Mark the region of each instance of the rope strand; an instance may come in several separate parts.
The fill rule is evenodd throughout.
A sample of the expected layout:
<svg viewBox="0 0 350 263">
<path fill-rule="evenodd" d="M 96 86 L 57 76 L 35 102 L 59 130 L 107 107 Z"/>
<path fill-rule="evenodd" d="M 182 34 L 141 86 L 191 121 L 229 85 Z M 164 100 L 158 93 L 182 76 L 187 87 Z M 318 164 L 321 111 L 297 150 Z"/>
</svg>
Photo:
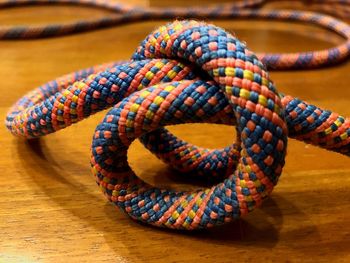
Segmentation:
<svg viewBox="0 0 350 263">
<path fill-rule="evenodd" d="M 158 18 L 165 19 L 180 17 L 187 18 L 191 18 L 195 17 L 200 18 L 247 18 L 303 22 L 313 24 L 330 30 L 343 37 L 345 42 L 335 47 L 325 50 L 294 53 L 274 54 L 262 53 L 257 55 L 260 60 L 266 65 L 268 69 L 280 70 L 295 69 L 311 69 L 340 63 L 348 57 L 350 53 L 350 27 L 345 23 L 335 18 L 321 14 L 308 12 L 281 10 L 269 10 L 247 9 L 253 7 L 258 7 L 266 2 L 259 0 L 245 1 L 234 4 L 228 4 L 206 7 L 180 8 L 140 8 L 136 6 L 127 6 L 123 4 L 115 3 L 108 1 L 82 0 L 78 1 L 74 0 L 30 0 L 16 0 L 14 1 L 7 1 L 0 3 L 0 8 L 6 8 L 16 6 L 39 4 L 73 4 L 86 5 L 110 10 L 116 12 L 116 15 L 105 17 L 91 21 L 83 21 L 64 24 L 58 24 L 38 26 L 0 27 L 0 39 L 27 39 L 57 36 L 82 32 L 121 24 L 130 22 L 141 21 Z M 324 1 L 318 3 L 323 6 L 342 4 L 344 5 L 343 1 L 334 3 L 334 1 L 330 0 L 330 2 Z"/>
</svg>

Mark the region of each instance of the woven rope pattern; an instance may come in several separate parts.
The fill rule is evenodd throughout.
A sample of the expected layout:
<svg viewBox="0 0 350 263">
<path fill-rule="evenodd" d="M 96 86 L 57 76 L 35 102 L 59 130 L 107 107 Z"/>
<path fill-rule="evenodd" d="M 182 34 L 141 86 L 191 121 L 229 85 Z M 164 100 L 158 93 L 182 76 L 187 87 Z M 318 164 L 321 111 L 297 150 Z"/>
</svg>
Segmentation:
<svg viewBox="0 0 350 263">
<path fill-rule="evenodd" d="M 79 121 L 100 110 L 113 106 L 104 119 L 97 127 L 93 138 L 91 163 L 94 176 L 106 197 L 135 219 L 159 226 L 180 229 L 192 229 L 209 227 L 230 221 L 253 210 L 270 194 L 277 182 L 283 168 L 287 142 L 287 133 L 293 137 L 346 155 L 350 155 L 350 120 L 330 111 L 326 111 L 295 98 L 279 94 L 271 81 L 264 65 L 243 43 L 221 28 L 196 21 L 176 21 L 171 24 L 161 27 L 147 37 L 138 48 L 130 62 L 105 64 L 68 75 L 46 84 L 26 95 L 13 106 L 6 119 L 6 125 L 13 134 L 33 138 L 53 132 Z M 225 177 L 224 181 L 210 188 L 188 193 L 155 188 L 142 181 L 136 176 L 127 163 L 127 149 L 135 138 L 140 138 L 144 145 L 164 161 L 182 171 L 195 171 L 200 174 Z M 189 122 L 203 122 L 236 125 L 238 134 L 236 143 L 223 149 L 212 150 L 200 148 L 180 140 L 162 127 L 166 125 Z"/>
</svg>

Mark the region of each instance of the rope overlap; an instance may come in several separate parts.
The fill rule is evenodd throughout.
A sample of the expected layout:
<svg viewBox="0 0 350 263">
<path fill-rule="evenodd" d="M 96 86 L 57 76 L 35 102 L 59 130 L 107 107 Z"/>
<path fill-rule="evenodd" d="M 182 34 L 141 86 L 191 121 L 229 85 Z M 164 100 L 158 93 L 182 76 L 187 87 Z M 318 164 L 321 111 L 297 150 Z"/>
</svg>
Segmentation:
<svg viewBox="0 0 350 263">
<path fill-rule="evenodd" d="M 108 199 L 135 219 L 158 226 L 179 229 L 205 228 L 225 223 L 253 211 L 271 193 L 281 174 L 285 159 L 288 133 L 293 137 L 346 155 L 350 155 L 350 120 L 335 113 L 321 109 L 295 98 L 278 93 L 263 63 L 239 40 L 221 28 L 200 22 L 191 21 L 177 21 L 159 28 L 152 33 L 142 42 L 129 62 L 107 64 L 69 75 L 40 87 L 21 99 L 10 111 L 5 124 L 13 134 L 33 138 L 59 130 L 83 119 L 100 110 L 113 106 L 96 129 L 93 138 L 91 164 L 96 181 Z M 222 182 L 209 188 L 191 192 L 172 191 L 151 186 L 139 179 L 128 165 L 127 158 L 128 147 L 137 137 L 149 149 L 161 159 L 181 171 L 195 171 L 200 174 L 225 177 Z M 236 125 L 237 137 L 234 144 L 223 149 L 204 149 L 190 144 L 177 138 L 163 127 L 170 124 L 202 122 Z"/>
</svg>

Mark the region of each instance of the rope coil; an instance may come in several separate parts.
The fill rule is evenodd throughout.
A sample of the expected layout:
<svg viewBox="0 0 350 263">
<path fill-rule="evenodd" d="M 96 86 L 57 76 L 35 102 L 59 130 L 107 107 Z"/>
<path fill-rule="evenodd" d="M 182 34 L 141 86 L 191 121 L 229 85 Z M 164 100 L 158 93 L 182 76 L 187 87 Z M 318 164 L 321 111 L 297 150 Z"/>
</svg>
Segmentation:
<svg viewBox="0 0 350 263">
<path fill-rule="evenodd" d="M 196 21 L 177 21 L 159 28 L 148 36 L 137 49 L 130 62 L 107 64 L 78 72 L 42 86 L 25 96 L 14 105 L 7 116 L 6 125 L 13 134 L 33 138 L 53 132 L 75 123 L 100 110 L 113 106 L 104 119 L 97 127 L 93 138 L 91 164 L 96 181 L 107 198 L 135 219 L 158 226 L 179 229 L 192 229 L 209 227 L 227 222 L 253 211 L 273 191 L 284 166 L 287 142 L 287 135 L 350 156 L 350 119 L 314 106 L 295 98 L 278 93 L 263 63 L 239 40 L 221 28 Z M 178 192 L 155 188 L 140 180 L 133 172 L 127 163 L 127 149 L 135 138 L 140 138 L 143 144 L 161 159 L 182 171 L 196 171 L 200 174 L 226 176 L 223 182 L 210 188 L 191 192 Z M 219 150 L 203 149 L 189 144 L 177 138 L 162 126 L 187 122 L 204 122 L 236 125 L 238 134 L 235 145 Z"/>
</svg>

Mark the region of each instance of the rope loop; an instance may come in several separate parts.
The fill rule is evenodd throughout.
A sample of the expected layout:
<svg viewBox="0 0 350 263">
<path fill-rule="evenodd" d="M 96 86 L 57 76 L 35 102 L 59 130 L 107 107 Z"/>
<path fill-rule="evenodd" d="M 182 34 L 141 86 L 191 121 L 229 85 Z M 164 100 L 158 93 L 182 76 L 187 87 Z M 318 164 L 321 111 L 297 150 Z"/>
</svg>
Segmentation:
<svg viewBox="0 0 350 263">
<path fill-rule="evenodd" d="M 350 119 L 317 107 L 295 98 L 278 93 L 263 63 L 241 42 L 231 34 L 216 26 L 192 20 L 183 20 L 161 26 L 147 37 L 136 50 L 131 61 L 105 64 L 65 76 L 50 82 L 27 94 L 12 107 L 7 116 L 6 125 L 13 134 L 30 138 L 40 137 L 66 127 L 108 107 L 112 107 L 97 127 L 93 136 L 91 164 L 96 181 L 108 199 L 135 219 L 157 226 L 178 229 L 193 229 L 210 227 L 228 222 L 252 211 L 261 204 L 264 199 L 270 195 L 280 176 L 285 162 L 287 135 L 350 156 Z M 195 171 L 203 175 L 224 177 L 223 181 L 209 188 L 190 192 L 167 190 L 151 186 L 137 177 L 128 164 L 127 153 L 130 144 L 137 138 L 159 158 L 181 171 Z M 190 144 L 175 137 L 163 126 L 196 122 L 218 123 L 237 126 L 236 143 L 223 149 L 204 149 Z"/>
</svg>

